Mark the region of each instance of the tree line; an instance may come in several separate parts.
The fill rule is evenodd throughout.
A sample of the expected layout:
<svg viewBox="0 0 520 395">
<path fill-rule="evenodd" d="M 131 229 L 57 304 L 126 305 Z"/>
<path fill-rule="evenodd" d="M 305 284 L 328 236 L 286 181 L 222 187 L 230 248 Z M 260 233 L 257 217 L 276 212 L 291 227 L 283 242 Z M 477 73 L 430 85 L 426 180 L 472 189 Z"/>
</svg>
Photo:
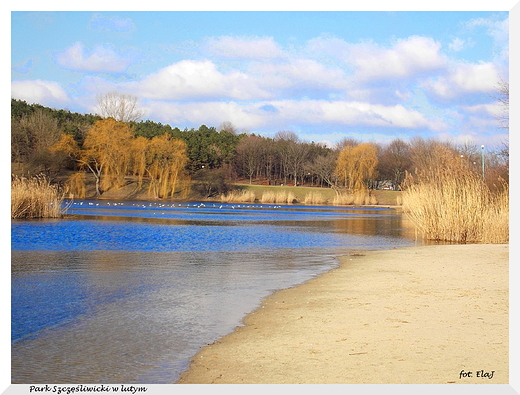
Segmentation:
<svg viewBox="0 0 520 395">
<path fill-rule="evenodd" d="M 57 110 L 12 99 L 11 104 L 11 160 L 14 166 L 22 166 L 27 174 L 45 174 L 52 179 L 66 171 L 72 174 L 67 185 L 80 196 L 86 175 L 91 173 L 96 181 L 96 193 L 100 195 L 107 190 L 125 185 L 125 178 L 132 177 L 140 188 L 145 182 L 151 197 L 164 198 L 173 196 L 189 184 L 206 196 L 224 192 L 233 182 L 316 186 L 343 189 L 382 188 L 401 189 L 407 174 L 416 174 L 443 166 L 448 151 L 451 159 L 479 174 L 484 169 L 483 175 L 489 184 L 498 183 L 499 179 L 508 181 L 508 144 L 486 149 L 485 156 L 479 146 L 469 144 L 461 145 L 416 137 L 409 140 L 395 139 L 386 144 L 359 141 L 346 137 L 332 147 L 319 143 L 302 140 L 293 131 L 278 131 L 272 138 L 251 133 L 239 133 L 228 121 L 216 127 L 202 125 L 198 128 L 181 129 L 149 120 L 118 120 L 112 117 L 73 113 L 66 110 Z"/>
</svg>

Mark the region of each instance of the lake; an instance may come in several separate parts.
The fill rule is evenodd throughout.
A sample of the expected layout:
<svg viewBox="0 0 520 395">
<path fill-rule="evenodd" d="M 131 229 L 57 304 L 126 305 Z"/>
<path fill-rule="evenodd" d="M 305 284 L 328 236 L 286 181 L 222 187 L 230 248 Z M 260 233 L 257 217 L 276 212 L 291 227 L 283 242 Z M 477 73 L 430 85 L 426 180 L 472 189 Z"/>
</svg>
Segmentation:
<svg viewBox="0 0 520 395">
<path fill-rule="evenodd" d="M 337 266 L 339 256 L 367 250 L 387 249 L 417 245 L 413 230 L 396 210 L 387 208 L 319 207 L 285 205 L 87 201 L 70 202 L 67 218 L 11 222 L 12 277 L 12 383 L 146 383 L 151 384 L 174 383 L 200 348 L 233 331 L 248 313 L 259 307 L 262 300 L 275 291 L 300 284 Z"/>
</svg>

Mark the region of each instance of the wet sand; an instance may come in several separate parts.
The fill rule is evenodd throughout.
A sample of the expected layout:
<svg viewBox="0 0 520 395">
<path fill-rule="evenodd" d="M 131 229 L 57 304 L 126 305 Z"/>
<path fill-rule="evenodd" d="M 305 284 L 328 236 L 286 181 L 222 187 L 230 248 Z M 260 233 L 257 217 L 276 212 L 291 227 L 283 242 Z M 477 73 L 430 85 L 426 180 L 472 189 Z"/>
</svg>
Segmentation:
<svg viewBox="0 0 520 395">
<path fill-rule="evenodd" d="M 294 288 L 277 292 L 265 300 L 259 309 L 247 316 L 242 326 L 213 344 L 205 347 L 195 356 L 189 370 L 181 376 L 179 383 L 302 384 L 440 384 L 450 383 L 471 384 L 509 384 L 508 311 L 508 280 L 509 245 L 451 245 L 416 247 L 384 251 L 376 251 L 342 257 L 340 267 Z"/>
</svg>

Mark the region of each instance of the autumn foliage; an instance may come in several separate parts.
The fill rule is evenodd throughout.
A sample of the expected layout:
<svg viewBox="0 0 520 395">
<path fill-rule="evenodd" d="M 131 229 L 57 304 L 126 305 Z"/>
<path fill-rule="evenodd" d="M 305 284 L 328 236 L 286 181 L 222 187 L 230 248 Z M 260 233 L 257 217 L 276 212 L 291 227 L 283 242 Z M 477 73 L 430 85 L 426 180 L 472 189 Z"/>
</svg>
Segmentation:
<svg viewBox="0 0 520 395">
<path fill-rule="evenodd" d="M 376 167 L 378 163 L 377 154 L 377 148 L 372 143 L 363 143 L 356 145 L 348 145 L 340 152 L 337 160 L 336 173 L 346 189 L 352 191 L 366 189 L 370 180 L 373 179 L 376 173 Z"/>
<path fill-rule="evenodd" d="M 126 123 L 117 121 L 111 118 L 96 121 L 88 131 L 81 148 L 70 135 L 62 134 L 61 139 L 51 148 L 53 152 L 65 154 L 74 159 L 78 165 L 79 173 L 74 174 L 66 183 L 71 194 L 82 198 L 85 193 L 85 172 L 90 172 L 95 178 L 96 191 L 98 195 L 111 189 L 118 189 L 126 184 L 125 177 L 133 176 L 137 178 L 137 187 L 142 188 L 145 177 L 149 184 L 148 190 L 152 198 L 165 198 L 173 196 L 179 183 L 184 176 L 184 169 L 187 162 L 186 145 L 182 140 L 173 139 L 167 134 L 148 139 L 142 136 L 136 137 L 130 125 Z"/>
</svg>

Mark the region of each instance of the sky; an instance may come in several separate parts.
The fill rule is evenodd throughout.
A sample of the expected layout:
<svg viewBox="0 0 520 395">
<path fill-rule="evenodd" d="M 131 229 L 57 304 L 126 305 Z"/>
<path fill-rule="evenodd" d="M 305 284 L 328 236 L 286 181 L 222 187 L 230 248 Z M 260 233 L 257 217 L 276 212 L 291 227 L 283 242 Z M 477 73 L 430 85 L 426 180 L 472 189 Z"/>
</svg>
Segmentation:
<svg viewBox="0 0 520 395">
<path fill-rule="evenodd" d="M 144 114 L 142 120 L 148 119 L 182 129 L 204 125 L 217 127 L 224 122 L 231 122 L 238 131 L 273 136 L 279 131 L 293 131 L 303 140 L 333 144 L 346 137 L 365 141 L 388 142 L 396 138 L 431 137 L 456 143 L 499 145 L 509 138 L 497 119 L 502 109 L 498 101 L 497 87 L 500 81 L 509 81 L 509 11 L 213 11 L 17 11 L 11 13 L 11 98 L 81 113 L 97 113 L 98 95 L 113 91 L 135 95 Z"/>
</svg>

